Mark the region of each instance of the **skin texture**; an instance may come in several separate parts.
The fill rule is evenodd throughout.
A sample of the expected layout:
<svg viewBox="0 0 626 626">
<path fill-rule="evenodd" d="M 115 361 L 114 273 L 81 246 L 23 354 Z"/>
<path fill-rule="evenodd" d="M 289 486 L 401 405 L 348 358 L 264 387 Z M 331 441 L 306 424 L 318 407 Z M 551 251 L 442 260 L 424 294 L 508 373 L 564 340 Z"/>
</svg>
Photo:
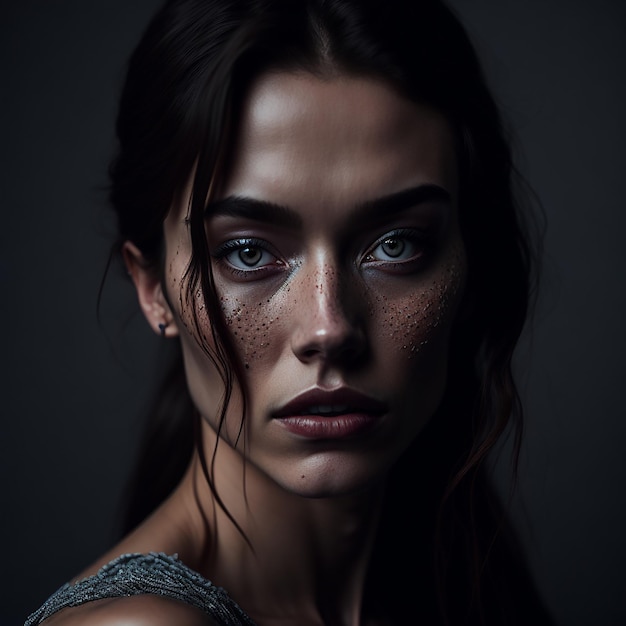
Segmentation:
<svg viewBox="0 0 626 626">
<path fill-rule="evenodd" d="M 249 401 L 241 436 L 241 390 L 236 388 L 216 447 L 222 383 L 201 342 L 211 331 L 200 294 L 187 298 L 184 277 L 191 251 L 185 199 L 171 211 L 164 225 L 166 256 L 164 284 L 146 267 L 138 250 L 129 242 L 124 251 L 145 316 L 156 332 L 167 322 L 166 337 L 180 337 L 190 392 L 202 416 L 206 451 L 216 450 L 211 477 L 224 502 L 254 548 L 254 552 L 213 500 L 196 457 L 180 487 L 148 521 L 85 573 L 125 551 L 176 551 L 186 563 L 225 588 L 259 624 L 377 624 L 364 608 L 363 587 L 387 471 L 426 424 L 441 401 L 446 379 L 449 336 L 462 299 L 467 264 L 458 223 L 456 158 L 453 137 L 444 119 L 434 111 L 406 100 L 383 83 L 371 79 L 339 76 L 324 80 L 308 74 L 275 73 L 262 76 L 254 84 L 245 103 L 230 172 L 206 218 L 206 230 L 221 307 L 245 370 Z M 313 437 L 295 434 L 275 417 L 287 403 L 306 391 L 344 388 L 364 394 L 380 409 L 363 430 L 345 436 Z M 271 203 L 271 222 L 260 218 L 266 206 L 242 216 L 232 198 Z"/>
</svg>

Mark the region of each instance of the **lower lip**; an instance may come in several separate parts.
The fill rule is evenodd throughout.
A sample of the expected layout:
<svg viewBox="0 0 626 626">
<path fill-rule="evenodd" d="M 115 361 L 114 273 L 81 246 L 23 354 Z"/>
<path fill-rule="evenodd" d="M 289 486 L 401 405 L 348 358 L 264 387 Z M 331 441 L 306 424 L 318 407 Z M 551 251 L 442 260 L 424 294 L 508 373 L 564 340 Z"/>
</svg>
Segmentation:
<svg viewBox="0 0 626 626">
<path fill-rule="evenodd" d="M 275 419 L 287 430 L 296 435 L 311 439 L 341 439 L 356 436 L 370 429 L 378 421 L 379 416 L 368 413 L 352 413 L 329 417 L 312 415 L 302 415 L 278 418 Z"/>
</svg>

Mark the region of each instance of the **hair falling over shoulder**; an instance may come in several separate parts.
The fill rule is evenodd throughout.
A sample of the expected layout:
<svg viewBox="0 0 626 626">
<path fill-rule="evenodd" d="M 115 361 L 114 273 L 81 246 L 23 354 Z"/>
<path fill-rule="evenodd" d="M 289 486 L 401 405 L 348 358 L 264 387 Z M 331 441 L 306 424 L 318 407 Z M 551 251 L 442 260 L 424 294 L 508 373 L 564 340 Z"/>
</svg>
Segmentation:
<svg viewBox="0 0 626 626">
<path fill-rule="evenodd" d="M 110 200 L 119 221 L 118 251 L 124 241 L 133 241 L 156 272 L 162 272 L 163 221 L 194 171 L 188 217 L 193 250 L 186 276 L 186 298 L 193 298 L 199 289 L 212 322 L 212 341 L 205 346 L 229 390 L 243 377 L 221 313 L 211 271 L 204 228 L 205 203 L 217 194 L 230 161 L 230 140 L 237 127 L 242 102 L 255 77 L 268 70 L 299 70 L 323 77 L 342 73 L 381 79 L 408 99 L 433 107 L 444 116 L 455 133 L 460 177 L 459 205 L 461 229 L 468 260 L 467 286 L 461 315 L 453 331 L 448 379 L 444 399 L 435 416 L 392 471 L 368 582 L 379 601 L 402 621 L 408 613 L 419 623 L 464 624 L 538 624 L 545 618 L 505 511 L 489 482 L 486 459 L 497 441 L 512 428 L 517 455 L 522 427 L 522 412 L 510 362 L 530 310 L 538 260 L 539 243 L 531 237 L 532 203 L 515 193 L 518 182 L 505 129 L 469 38 L 451 10 L 438 0 L 218 0 L 175 0 L 166 2 L 148 26 L 130 61 L 117 119 L 118 152 L 110 167 Z M 175 349 L 170 368 L 154 402 L 136 471 L 129 487 L 125 531 L 133 527 L 162 501 L 179 481 L 200 438 L 194 437 L 194 424 L 198 419 L 187 390 L 180 351 Z M 199 450 L 210 464 L 211 450 Z"/>
</svg>

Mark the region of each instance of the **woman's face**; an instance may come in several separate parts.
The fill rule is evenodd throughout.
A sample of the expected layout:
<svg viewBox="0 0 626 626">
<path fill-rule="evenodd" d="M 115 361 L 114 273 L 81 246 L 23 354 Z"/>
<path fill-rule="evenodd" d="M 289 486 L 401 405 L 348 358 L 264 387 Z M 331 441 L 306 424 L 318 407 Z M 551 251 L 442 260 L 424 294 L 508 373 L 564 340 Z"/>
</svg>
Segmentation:
<svg viewBox="0 0 626 626">
<path fill-rule="evenodd" d="M 231 170 L 219 196 L 207 211 L 206 228 L 215 283 L 224 316 L 244 367 L 249 396 L 244 435 L 237 440 L 241 416 L 240 392 L 236 389 L 221 437 L 245 453 L 249 463 L 291 492 L 317 497 L 355 492 L 381 477 L 420 432 L 440 403 L 446 380 L 449 337 L 463 289 L 466 263 L 457 217 L 457 171 L 453 137 L 443 117 L 429 108 L 411 103 L 378 80 L 340 76 L 325 81 L 308 74 L 279 73 L 264 75 L 255 83 L 245 103 Z M 185 200 L 166 219 L 166 285 L 180 335 L 191 394 L 207 425 L 216 431 L 224 385 L 200 344 L 199 332 L 210 338 L 210 323 L 198 294 L 194 303 L 186 303 L 183 276 L 191 253 Z M 198 314 L 199 328 L 193 324 L 193 306 Z"/>
</svg>

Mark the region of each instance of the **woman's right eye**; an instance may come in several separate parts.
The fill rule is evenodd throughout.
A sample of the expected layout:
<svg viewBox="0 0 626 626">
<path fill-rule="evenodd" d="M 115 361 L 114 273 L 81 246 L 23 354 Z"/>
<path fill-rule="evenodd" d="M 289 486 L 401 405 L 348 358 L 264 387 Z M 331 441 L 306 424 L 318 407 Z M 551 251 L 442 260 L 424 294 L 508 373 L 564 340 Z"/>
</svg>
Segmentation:
<svg viewBox="0 0 626 626">
<path fill-rule="evenodd" d="M 238 269 L 243 270 L 255 269 L 264 265 L 270 264 L 277 259 L 271 254 L 262 248 L 254 246 L 247 246 L 231 252 L 224 257 L 229 263 Z"/>
<path fill-rule="evenodd" d="M 226 262 L 231 268 L 240 272 L 252 272 L 273 266 L 283 265 L 281 261 L 267 249 L 267 244 L 261 241 L 250 239 L 229 240 L 220 246 L 214 255 L 219 261 Z"/>
</svg>

